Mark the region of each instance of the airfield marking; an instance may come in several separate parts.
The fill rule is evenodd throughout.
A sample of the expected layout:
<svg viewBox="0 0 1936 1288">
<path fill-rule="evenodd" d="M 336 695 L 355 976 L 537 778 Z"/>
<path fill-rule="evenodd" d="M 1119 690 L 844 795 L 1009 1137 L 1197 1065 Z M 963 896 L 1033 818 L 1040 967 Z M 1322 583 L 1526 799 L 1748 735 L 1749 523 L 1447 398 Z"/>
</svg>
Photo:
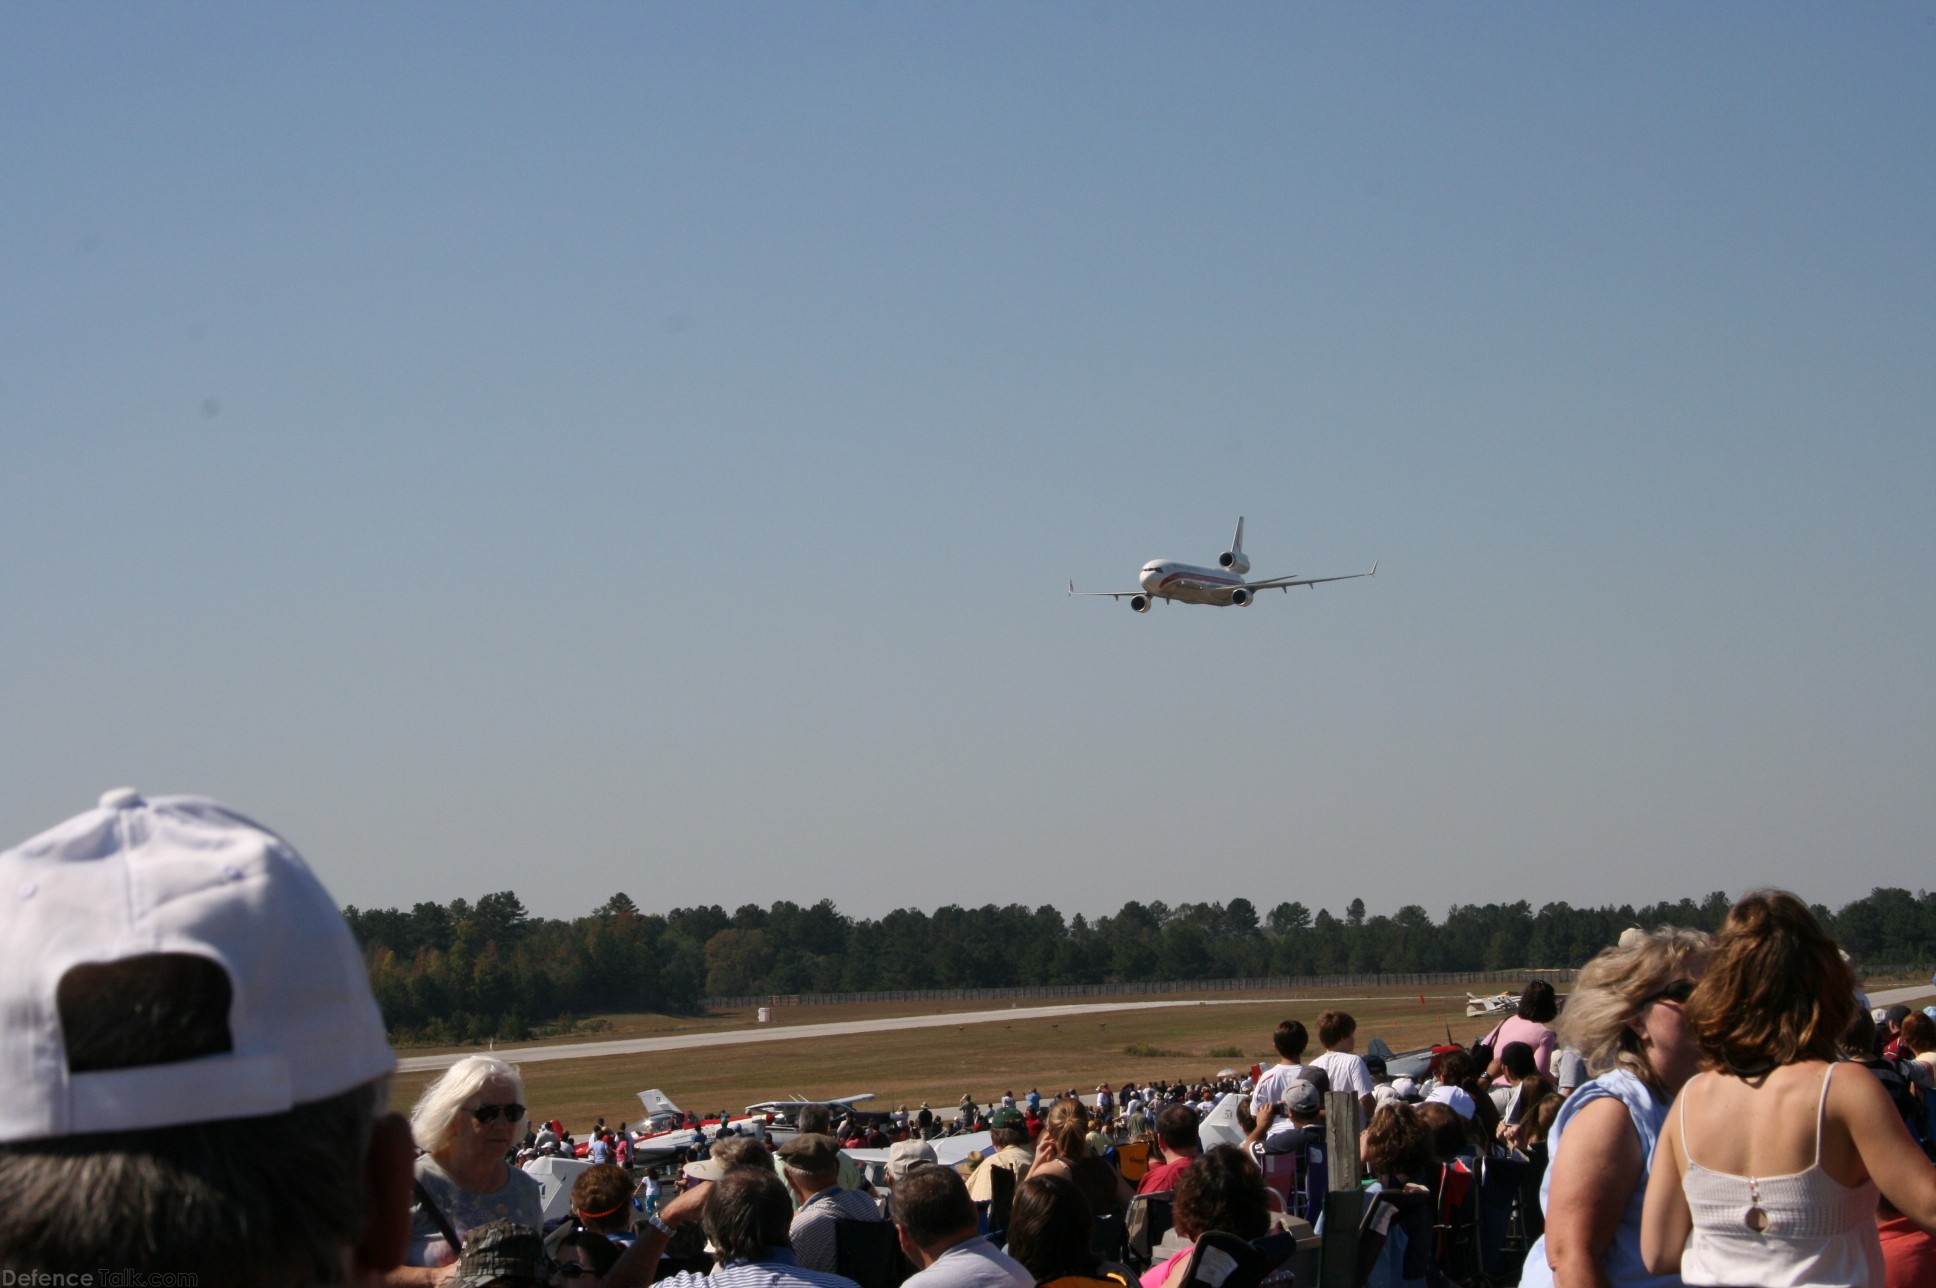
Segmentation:
<svg viewBox="0 0 1936 1288">
<path fill-rule="evenodd" d="M 1078 1004 L 896 1017 L 570 1044 L 496 1049 L 490 1053 L 518 1063 L 537 1062 L 862 1034 L 894 1030 L 938 1027 L 1187 1006 L 1260 1005 L 1303 1005 L 1392 1000 L 1384 996 L 1333 997 L 1317 998 L 1243 998 Z M 397 1072 L 438 1071 L 477 1051 L 400 1058 Z M 1932 986 L 1920 985 L 1870 993 L 1871 1006 L 1882 1006 L 1932 995 Z M 1464 1000 L 1441 995 L 1438 1000 Z"/>
</svg>

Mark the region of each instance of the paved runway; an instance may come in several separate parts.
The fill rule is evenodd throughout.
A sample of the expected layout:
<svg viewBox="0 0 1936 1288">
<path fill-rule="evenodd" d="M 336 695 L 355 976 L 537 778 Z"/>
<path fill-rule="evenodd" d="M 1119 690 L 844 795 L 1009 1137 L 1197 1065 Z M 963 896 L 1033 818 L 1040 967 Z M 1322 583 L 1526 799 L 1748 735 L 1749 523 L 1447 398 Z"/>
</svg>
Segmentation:
<svg viewBox="0 0 1936 1288">
<path fill-rule="evenodd" d="M 1079 1003 L 1042 1007 L 1004 1009 L 672 1035 L 659 1037 L 505 1048 L 495 1053 L 519 1064 L 546 1061 L 736 1045 L 1006 1021 L 1050 1019 L 1178 1007 L 1244 1005 L 1323 1006 L 1342 1001 L 1371 1001 L 1385 998 L 1333 998 L 1261 998 Z M 443 1070 L 472 1051 L 401 1058 L 399 1073 Z M 1921 985 L 1870 993 L 1871 1006 L 1883 1006 L 1936 996 L 1936 987 Z"/>
<path fill-rule="evenodd" d="M 1097 1014 L 1192 1006 L 1255 1005 L 1259 1004 L 1321 1006 L 1341 1001 L 1372 1001 L 1384 998 L 1260 998 L 1078 1003 L 1044 1007 L 1016 1008 L 802 1025 L 778 1026 L 662 1037 L 509 1048 L 496 1053 L 518 1063 L 734 1045 L 1006 1021 L 1051 1019 Z M 474 1051 L 427 1056 L 408 1057 L 399 1061 L 400 1073 L 442 1069 Z"/>
</svg>

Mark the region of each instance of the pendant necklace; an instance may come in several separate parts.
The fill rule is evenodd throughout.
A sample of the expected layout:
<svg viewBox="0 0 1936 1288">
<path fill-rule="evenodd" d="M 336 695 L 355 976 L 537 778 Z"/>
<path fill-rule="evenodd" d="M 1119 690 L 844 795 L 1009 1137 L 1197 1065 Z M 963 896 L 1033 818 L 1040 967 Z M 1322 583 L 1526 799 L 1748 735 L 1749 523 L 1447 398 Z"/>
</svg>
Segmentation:
<svg viewBox="0 0 1936 1288">
<path fill-rule="evenodd" d="M 1750 1205 L 1744 1213 L 1743 1222 L 1746 1228 L 1758 1234 L 1766 1232 L 1769 1224 L 1768 1213 L 1761 1207 L 1757 1179 L 1749 1176 L 1748 1181 L 1750 1189 Z"/>
</svg>

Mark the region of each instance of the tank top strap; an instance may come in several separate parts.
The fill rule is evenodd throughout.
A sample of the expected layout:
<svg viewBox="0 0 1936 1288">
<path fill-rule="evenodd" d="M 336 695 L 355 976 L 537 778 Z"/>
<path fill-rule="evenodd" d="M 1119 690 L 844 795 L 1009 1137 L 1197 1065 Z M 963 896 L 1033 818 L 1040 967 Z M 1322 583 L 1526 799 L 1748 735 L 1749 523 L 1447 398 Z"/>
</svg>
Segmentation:
<svg viewBox="0 0 1936 1288">
<path fill-rule="evenodd" d="M 1697 1074 L 1683 1085 L 1679 1094 L 1675 1097 L 1676 1103 L 1675 1108 L 1679 1129 L 1683 1167 L 1692 1161 L 1687 1139 L 1685 1121 L 1685 1111 L 1687 1100 L 1687 1094 L 1693 1083 L 1703 1075 Z"/>
<path fill-rule="evenodd" d="M 1819 1168 L 1820 1164 L 1822 1138 L 1824 1131 L 1826 1115 L 1826 1100 L 1835 1064 L 1831 1061 L 1826 1067 L 1822 1082 L 1818 1103 L 1814 1160 L 1811 1166 L 1811 1170 Z"/>
</svg>

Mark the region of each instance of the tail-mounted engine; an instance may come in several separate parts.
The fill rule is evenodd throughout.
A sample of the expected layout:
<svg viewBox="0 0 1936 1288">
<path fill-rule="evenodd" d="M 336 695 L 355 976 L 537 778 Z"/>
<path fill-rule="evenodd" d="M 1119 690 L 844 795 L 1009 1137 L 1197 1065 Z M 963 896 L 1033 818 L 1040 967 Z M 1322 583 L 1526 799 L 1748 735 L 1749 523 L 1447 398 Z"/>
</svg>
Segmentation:
<svg viewBox="0 0 1936 1288">
<path fill-rule="evenodd" d="M 1219 557 L 1218 562 L 1220 567 L 1240 576 L 1245 575 L 1251 570 L 1251 564 L 1247 556 L 1241 550 L 1225 551 Z"/>
</svg>

